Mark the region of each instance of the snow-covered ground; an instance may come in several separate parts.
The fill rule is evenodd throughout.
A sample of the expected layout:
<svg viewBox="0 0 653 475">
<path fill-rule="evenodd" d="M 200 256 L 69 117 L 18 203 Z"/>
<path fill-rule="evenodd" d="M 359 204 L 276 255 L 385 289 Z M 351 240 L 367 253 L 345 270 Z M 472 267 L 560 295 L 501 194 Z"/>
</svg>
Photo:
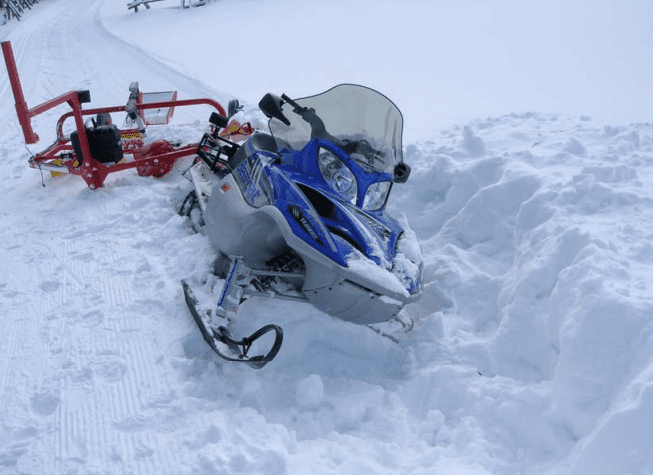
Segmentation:
<svg viewBox="0 0 653 475">
<path fill-rule="evenodd" d="M 653 58 L 651 3 L 638 0 L 604 2 L 590 10 L 588 2 L 494 2 L 495 8 L 472 0 L 444 6 L 423 2 L 225 0 L 182 11 L 173 0 L 131 14 L 121 0 L 41 2 L 20 21 L 0 27 L 0 40 L 11 40 L 30 107 L 72 89 L 91 89 L 93 106 L 125 104 L 130 81 L 139 80 L 143 91 L 178 89 L 180 98 L 208 96 L 225 103 L 233 95 L 244 101 L 249 119 L 262 125 L 255 103 L 265 92 L 311 95 L 342 81 L 372 85 L 396 101 L 406 117 L 405 159 L 414 169 L 408 184 L 396 187 L 389 207 L 395 216 L 404 216 L 421 239 L 426 263 L 424 298 L 403 310 L 419 324 L 399 345 L 364 328 L 333 319 L 306 304 L 250 299 L 241 310 L 243 333 L 273 321 L 286 330 L 280 355 L 261 371 L 223 363 L 208 350 L 183 302 L 180 279 L 207 274 L 213 255 L 208 242 L 175 212 L 190 186 L 177 169 L 163 179 L 138 177 L 134 171 L 111 175 L 102 189 L 91 192 L 77 176 L 49 177 L 27 167 L 27 155 L 4 68 L 0 67 L 0 397 L 0 474 L 448 474 L 644 475 L 653 473 Z M 35 153 L 50 143 L 62 108 L 32 121 L 42 142 L 29 148 Z M 180 110 L 176 135 L 197 141 L 203 127 Z M 337 16 L 342 28 L 328 28 Z"/>
</svg>

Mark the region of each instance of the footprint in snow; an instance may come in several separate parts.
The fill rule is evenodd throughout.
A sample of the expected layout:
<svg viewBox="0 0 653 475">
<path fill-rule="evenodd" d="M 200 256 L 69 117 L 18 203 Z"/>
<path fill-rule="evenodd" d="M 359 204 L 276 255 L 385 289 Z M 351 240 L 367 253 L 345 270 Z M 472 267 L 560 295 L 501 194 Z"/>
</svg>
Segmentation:
<svg viewBox="0 0 653 475">
<path fill-rule="evenodd" d="M 33 413 L 42 416 L 48 416 L 54 413 L 59 406 L 61 401 L 60 397 L 49 392 L 43 392 L 35 395 L 30 399 L 30 407 Z"/>
<path fill-rule="evenodd" d="M 45 292 L 52 293 L 50 292 L 55 292 L 60 288 L 61 284 L 60 282 L 56 281 L 43 281 L 39 286 L 40 289 Z"/>
<path fill-rule="evenodd" d="M 117 361 L 108 361 L 100 364 L 95 370 L 95 374 L 105 381 L 110 383 L 114 383 L 122 380 L 125 375 L 127 371 L 127 367 L 123 362 Z"/>
<path fill-rule="evenodd" d="M 34 427 L 28 427 L 15 431 L 5 439 L 7 443 L 0 451 L 0 471 L 4 467 L 14 467 L 18 464 L 18 460 L 25 454 L 33 444 L 33 440 L 38 434 L 38 430 Z"/>
</svg>

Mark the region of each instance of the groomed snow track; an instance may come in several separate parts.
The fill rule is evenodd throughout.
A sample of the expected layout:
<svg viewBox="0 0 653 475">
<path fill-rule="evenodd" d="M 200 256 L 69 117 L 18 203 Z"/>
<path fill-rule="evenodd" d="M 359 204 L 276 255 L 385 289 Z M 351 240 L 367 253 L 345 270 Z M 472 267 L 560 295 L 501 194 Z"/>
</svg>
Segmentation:
<svg viewBox="0 0 653 475">
<path fill-rule="evenodd" d="M 170 430 L 168 417 L 156 409 L 177 398 L 178 377 L 161 354 L 183 354 L 179 340 L 194 328 L 176 288 L 169 286 L 168 273 L 176 265 L 176 246 L 188 245 L 203 250 L 174 211 L 174 200 L 180 189 L 170 181 L 139 178 L 134 171 L 106 180 L 105 189 L 92 193 L 78 177 L 68 176 L 52 179 L 46 171 L 43 189 L 38 171 L 27 169 L 28 150 L 24 147 L 3 65 L 0 75 L 0 111 L 3 136 L 13 138 L 0 144 L 1 191 L 7 204 L 0 212 L 2 227 L 0 298 L 0 415 L 0 473 L 183 473 L 175 444 L 160 440 L 151 430 L 153 422 L 163 432 Z M 80 2 L 76 0 L 53 0 L 39 4 L 19 23 L 14 24 L 7 40 L 11 39 L 28 105 L 32 106 L 71 90 L 90 89 L 93 107 L 125 104 L 130 81 L 137 80 L 150 90 L 177 90 L 186 98 L 215 94 L 109 34 L 102 26 L 99 12 L 104 2 Z M 41 142 L 30 147 L 34 153 L 52 143 L 57 118 L 69 110 L 64 106 L 33 121 Z M 142 231 L 156 226 L 158 236 Z M 183 429 L 194 439 L 192 426 Z"/>
</svg>

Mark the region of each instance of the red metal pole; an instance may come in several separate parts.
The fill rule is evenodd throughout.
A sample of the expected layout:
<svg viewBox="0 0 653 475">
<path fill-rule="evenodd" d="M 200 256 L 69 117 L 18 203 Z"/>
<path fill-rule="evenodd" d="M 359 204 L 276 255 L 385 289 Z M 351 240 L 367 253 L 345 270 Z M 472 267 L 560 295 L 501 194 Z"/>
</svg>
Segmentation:
<svg viewBox="0 0 653 475">
<path fill-rule="evenodd" d="M 25 101 L 20 80 L 10 41 L 6 41 L 1 43 L 3 53 L 14 97 L 16 102 L 15 105 L 19 121 L 23 131 L 26 143 L 31 144 L 38 142 L 39 138 L 37 134 L 33 131 L 29 115 L 29 110 Z"/>
<path fill-rule="evenodd" d="M 101 188 L 108 172 L 105 166 L 101 164 L 91 156 L 90 148 L 83 118 L 81 106 L 77 93 L 68 93 L 70 96 L 67 101 L 72 109 L 78 135 L 82 156 L 77 158 L 82 162 L 82 177 L 87 183 L 91 189 Z"/>
<path fill-rule="evenodd" d="M 208 105 L 216 109 L 222 115 L 226 116 L 227 113 L 222 105 L 218 102 L 214 100 L 206 98 L 192 99 L 167 101 L 148 103 L 138 103 L 137 107 L 139 111 L 147 109 L 172 108 L 177 107 L 197 105 Z M 82 111 L 82 115 L 94 115 L 101 113 L 124 112 L 126 106 L 115 106 L 111 107 L 107 107 L 91 109 L 86 109 Z M 63 126 L 65 121 L 73 115 L 73 111 L 69 111 L 61 116 L 57 124 L 57 137 L 63 140 Z"/>
</svg>

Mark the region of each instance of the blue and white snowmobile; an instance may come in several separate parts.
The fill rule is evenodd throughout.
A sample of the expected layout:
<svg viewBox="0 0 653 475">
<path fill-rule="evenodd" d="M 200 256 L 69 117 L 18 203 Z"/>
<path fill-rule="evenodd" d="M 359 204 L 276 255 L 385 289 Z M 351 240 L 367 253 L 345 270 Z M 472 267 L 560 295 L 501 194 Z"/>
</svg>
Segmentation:
<svg viewBox="0 0 653 475">
<path fill-rule="evenodd" d="M 270 134 L 257 132 L 240 145 L 220 136 L 219 131 L 227 125 L 228 119 L 214 113 L 211 118 L 216 130 L 204 136 L 198 148 L 198 160 L 188 171 L 194 187 L 182 206 L 181 213 L 189 216 L 209 239 L 219 254 L 215 267 L 216 294 L 210 309 L 186 281 L 182 282 L 186 301 L 207 342 L 223 358 L 259 368 L 277 356 L 284 333 L 278 325 L 267 325 L 246 339 L 234 340 L 227 327 L 243 300 L 254 295 L 308 302 L 328 314 L 356 324 L 371 325 L 395 319 L 405 305 L 416 300 L 420 296 L 422 269 L 421 250 L 413 232 L 403 227 L 386 213 L 386 204 L 393 185 L 406 182 L 411 170 L 402 160 L 402 116 L 396 105 L 383 95 L 363 86 L 344 84 L 317 95 L 295 100 L 266 93 L 258 106 L 269 119 Z M 247 354 L 253 341 L 269 331 L 276 335 L 268 354 L 253 357 Z M 238 109 L 232 102 L 229 115 Z"/>
</svg>

